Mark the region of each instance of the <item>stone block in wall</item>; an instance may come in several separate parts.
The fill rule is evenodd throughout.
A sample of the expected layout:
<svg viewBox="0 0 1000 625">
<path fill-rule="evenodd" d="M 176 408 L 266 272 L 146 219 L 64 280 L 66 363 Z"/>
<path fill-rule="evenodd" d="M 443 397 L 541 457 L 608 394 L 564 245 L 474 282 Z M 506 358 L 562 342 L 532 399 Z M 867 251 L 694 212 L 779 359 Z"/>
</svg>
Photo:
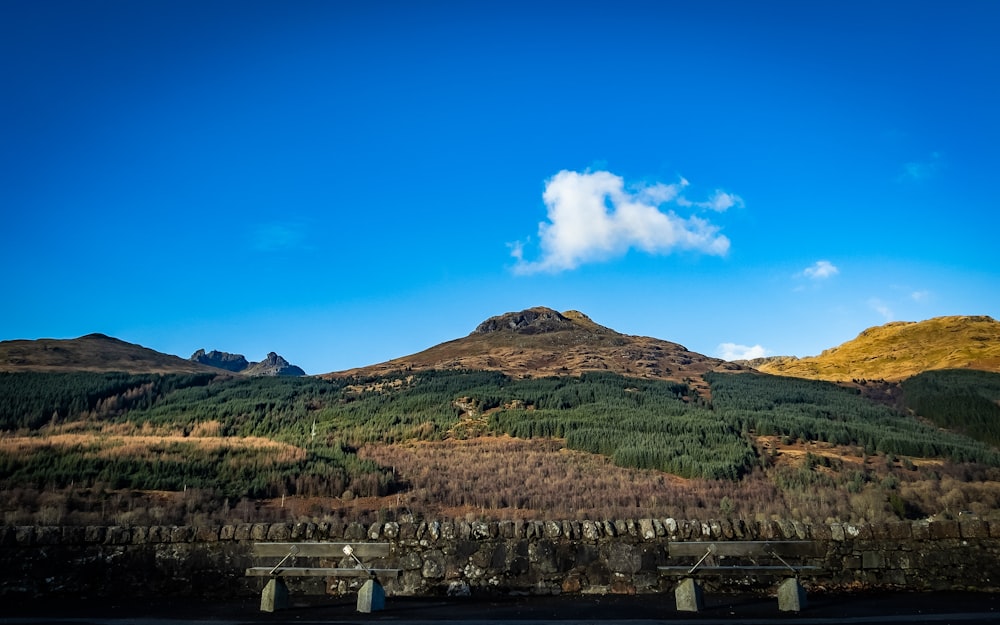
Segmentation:
<svg viewBox="0 0 1000 625">
<path fill-rule="evenodd" d="M 552 521 L 544 522 L 544 535 L 546 538 L 553 539 L 559 538 L 562 534 L 562 527 L 561 523 Z"/>
<path fill-rule="evenodd" d="M 199 526 L 195 528 L 195 541 L 202 542 L 217 542 L 220 537 L 220 531 L 218 526 Z"/>
<path fill-rule="evenodd" d="M 413 541 L 417 539 L 417 531 L 420 525 L 414 522 L 400 522 L 398 528 L 399 526 L 398 540 L 403 542 L 408 541 Z"/>
<path fill-rule="evenodd" d="M 911 553 L 902 551 L 892 551 L 886 555 L 886 566 L 891 569 L 897 569 L 908 570 L 912 568 L 914 560 Z"/>
<path fill-rule="evenodd" d="M 445 557 L 442 551 L 438 550 L 431 550 L 424 554 L 421 570 L 422 577 L 426 579 L 440 579 L 444 577 L 445 573 L 445 567 L 444 565 Z"/>
<path fill-rule="evenodd" d="M 528 548 L 528 559 L 532 569 L 544 574 L 548 574 L 556 572 L 558 568 L 556 564 L 556 552 L 554 544 L 548 540 L 537 540 L 529 543 Z"/>
<path fill-rule="evenodd" d="M 382 528 L 383 526 L 381 522 L 373 522 L 368 528 L 366 533 L 366 537 L 370 540 L 378 540 L 381 538 Z"/>
<path fill-rule="evenodd" d="M 499 537 L 506 539 L 510 539 L 515 537 L 515 522 L 508 520 L 503 520 L 498 525 Z"/>
<path fill-rule="evenodd" d="M 400 524 L 393 521 L 385 523 L 382 530 L 382 538 L 386 541 L 394 541 L 400 536 Z"/>
<path fill-rule="evenodd" d="M 170 528 L 169 539 L 169 543 L 187 543 L 192 541 L 194 534 L 193 528 L 189 526 L 175 526 Z"/>
<path fill-rule="evenodd" d="M 16 526 L 14 529 L 14 541 L 17 546 L 23 547 L 30 546 L 34 543 L 35 531 L 34 526 Z"/>
<path fill-rule="evenodd" d="M 132 539 L 132 535 L 131 528 L 120 526 L 112 526 L 107 528 L 105 539 L 104 543 L 110 545 L 122 545 L 131 543 Z"/>
<path fill-rule="evenodd" d="M 995 538 L 1000 538 L 1000 521 L 991 521 L 988 522 L 990 537 Z"/>
<path fill-rule="evenodd" d="M 874 522 L 869 524 L 872 533 L 872 537 L 876 540 L 885 540 L 889 538 L 889 534 L 888 525 L 883 522 Z"/>
<path fill-rule="evenodd" d="M 87 526 L 85 529 L 84 539 L 86 543 L 103 543 L 105 538 L 106 529 L 102 526 Z"/>
<path fill-rule="evenodd" d="M 236 527 L 232 525 L 224 525 L 219 528 L 219 540 L 224 541 L 232 541 L 235 535 Z"/>
<path fill-rule="evenodd" d="M 763 520 L 758 523 L 759 529 L 759 538 L 762 540 L 774 540 L 783 538 L 783 535 L 777 522 L 769 520 Z"/>
<path fill-rule="evenodd" d="M 885 568 L 885 557 L 881 552 L 870 550 L 862 552 L 862 568 L 867 569 L 880 569 Z"/>
<path fill-rule="evenodd" d="M 610 589 L 611 594 L 626 595 L 636 595 L 636 588 L 631 578 L 632 577 L 623 576 L 619 574 L 615 574 L 612 579 Z"/>
<path fill-rule="evenodd" d="M 441 523 L 437 521 L 433 521 L 427 524 L 427 533 L 431 540 L 436 541 L 441 537 Z"/>
<path fill-rule="evenodd" d="M 450 521 L 440 523 L 440 532 L 441 538 L 448 541 L 452 541 L 457 538 L 458 534 L 454 523 Z"/>
<path fill-rule="evenodd" d="M 656 537 L 666 537 L 666 531 L 662 523 L 659 519 L 653 518 L 652 521 L 654 532 Z"/>
<path fill-rule="evenodd" d="M 733 522 L 727 519 L 724 519 L 719 522 L 721 526 L 721 533 L 723 538 L 731 540 L 735 538 L 736 533 Z"/>
<path fill-rule="evenodd" d="M 84 538 L 85 528 L 78 526 L 66 526 L 61 528 L 62 532 L 62 544 L 67 545 L 77 545 L 82 544 L 85 542 Z M 7 545 L 6 541 L 3 537 L 3 532 L 5 528 L 0 528 L 0 545 Z"/>
<path fill-rule="evenodd" d="M 34 544 L 41 545 L 54 545 L 62 543 L 62 533 L 60 527 L 52 526 L 41 526 L 36 528 Z"/>
<path fill-rule="evenodd" d="M 291 526 L 286 523 L 271 523 L 267 531 L 267 541 L 287 541 L 291 539 Z"/>
<path fill-rule="evenodd" d="M 169 542 L 170 532 L 170 528 L 158 525 L 156 526 L 149 526 L 147 537 L 147 542 L 151 544 L 160 544 Z"/>
<path fill-rule="evenodd" d="M 251 539 L 251 531 L 253 526 L 250 524 L 240 524 L 233 526 L 233 534 L 232 539 L 236 541 L 246 541 Z"/>
<path fill-rule="evenodd" d="M 345 528 L 343 536 L 345 541 L 357 541 L 367 539 L 367 528 L 358 522 L 350 522 Z"/>
<path fill-rule="evenodd" d="M 670 518 L 664 518 L 662 522 L 664 529 L 667 538 L 672 539 L 676 539 L 678 532 L 678 524 L 676 519 Z"/>
<path fill-rule="evenodd" d="M 912 539 L 920 541 L 930 539 L 929 521 L 924 520 L 922 521 L 916 521 L 911 524 L 911 529 Z"/>
<path fill-rule="evenodd" d="M 251 528 L 251 539 L 255 541 L 263 541 L 267 539 L 267 535 L 269 530 L 269 524 L 257 523 L 259 524 L 254 524 Z"/>
<path fill-rule="evenodd" d="M 471 527 L 471 536 L 473 540 L 486 540 L 495 536 L 494 530 L 495 530 L 497 524 L 484 521 L 475 521 Z"/>
<path fill-rule="evenodd" d="M 844 557 L 842 561 L 842 565 L 843 569 L 848 570 L 858 570 L 862 568 L 862 558 L 857 555 L 849 555 Z"/>
<path fill-rule="evenodd" d="M 846 532 L 843 523 L 829 523 L 830 535 L 832 541 L 842 542 L 846 540 Z"/>
<path fill-rule="evenodd" d="M 610 537 L 616 537 L 619 535 L 617 531 L 616 526 L 613 522 L 607 520 L 602 523 L 602 530 L 604 535 Z"/>
<path fill-rule="evenodd" d="M 572 521 L 564 520 L 562 524 L 563 535 L 572 540 L 577 540 L 581 537 L 580 521 Z"/>
<path fill-rule="evenodd" d="M 913 538 L 912 527 L 912 523 L 904 521 L 887 523 L 888 537 L 889 539 L 897 541 L 907 541 Z"/>
<path fill-rule="evenodd" d="M 642 553 L 635 547 L 627 543 L 618 541 L 610 543 L 604 547 L 604 554 L 608 569 L 614 573 L 624 573 L 633 574 L 642 568 Z"/>
<path fill-rule="evenodd" d="M 847 540 L 856 540 L 867 541 L 872 540 L 873 536 L 871 528 L 868 524 L 847 524 L 843 525 Z"/>
<path fill-rule="evenodd" d="M 718 540 L 723 538 L 722 525 L 720 521 L 712 519 L 707 524 L 710 535 L 713 540 Z"/>
<path fill-rule="evenodd" d="M 656 538 L 656 530 L 653 523 L 653 520 L 648 518 L 639 519 L 639 532 L 641 537 L 645 540 L 652 540 Z"/>
<path fill-rule="evenodd" d="M 582 525 L 581 529 L 583 538 L 589 541 L 596 541 L 600 538 L 599 524 L 589 520 L 582 521 Z"/>
<path fill-rule="evenodd" d="M 958 521 L 948 520 L 942 520 L 938 521 L 933 521 L 929 523 L 928 531 L 930 539 L 941 539 L 960 538 L 960 527 Z"/>
<path fill-rule="evenodd" d="M 461 540 L 470 540 L 472 535 L 472 528 L 471 524 L 465 521 L 460 521 L 456 523 L 457 536 Z"/>
<path fill-rule="evenodd" d="M 624 536 L 629 535 L 628 523 L 625 520 L 619 519 L 614 521 L 615 536 Z"/>
<path fill-rule="evenodd" d="M 572 573 L 563 578 L 561 585 L 561 591 L 564 593 L 569 593 L 573 594 L 580 593 L 583 587 L 583 579 L 581 575 L 577 573 Z"/>
<path fill-rule="evenodd" d="M 970 519 L 966 520 L 960 520 L 959 525 L 961 537 L 966 539 L 985 538 L 989 537 L 989 526 L 985 521 L 978 519 Z"/>
<path fill-rule="evenodd" d="M 830 541 L 832 538 L 832 533 L 829 525 L 822 523 L 818 523 L 810 526 L 809 531 L 809 539 L 817 541 Z"/>
</svg>

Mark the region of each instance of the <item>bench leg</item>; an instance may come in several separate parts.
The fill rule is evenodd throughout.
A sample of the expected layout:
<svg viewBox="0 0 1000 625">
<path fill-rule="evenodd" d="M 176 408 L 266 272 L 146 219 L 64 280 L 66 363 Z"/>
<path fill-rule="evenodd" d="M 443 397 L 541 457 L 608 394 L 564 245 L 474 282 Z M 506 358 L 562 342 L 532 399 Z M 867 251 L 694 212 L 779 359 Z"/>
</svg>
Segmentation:
<svg viewBox="0 0 1000 625">
<path fill-rule="evenodd" d="M 695 579 L 691 578 L 686 578 L 679 584 L 675 590 L 675 597 L 676 607 L 677 611 L 698 612 L 703 609 L 702 589 Z"/>
<path fill-rule="evenodd" d="M 260 610 L 266 612 L 271 612 L 288 608 L 288 589 L 284 581 L 278 577 L 272 577 L 265 586 L 261 594 Z"/>
<path fill-rule="evenodd" d="M 778 589 L 778 603 L 779 611 L 788 612 L 799 612 L 806 607 L 806 593 L 804 589 L 796 578 L 788 578 L 781 583 Z"/>
<path fill-rule="evenodd" d="M 357 611 L 363 613 L 368 613 L 383 610 L 385 606 L 385 594 L 382 586 L 376 579 L 368 579 L 359 591 L 357 602 Z"/>
</svg>

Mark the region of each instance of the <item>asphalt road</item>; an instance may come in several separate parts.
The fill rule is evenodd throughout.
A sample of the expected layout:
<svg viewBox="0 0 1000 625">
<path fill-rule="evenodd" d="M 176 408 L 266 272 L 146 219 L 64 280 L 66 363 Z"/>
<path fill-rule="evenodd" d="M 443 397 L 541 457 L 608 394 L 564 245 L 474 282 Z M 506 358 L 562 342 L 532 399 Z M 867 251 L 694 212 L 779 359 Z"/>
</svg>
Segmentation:
<svg viewBox="0 0 1000 625">
<path fill-rule="evenodd" d="M 799 614 L 778 612 L 775 598 L 705 595 L 706 610 L 695 614 L 675 611 L 671 594 L 628 596 L 606 595 L 601 596 L 420 598 L 391 597 L 386 600 L 386 610 L 370 614 L 357 613 L 354 598 L 314 597 L 293 597 L 290 609 L 272 613 L 260 612 L 258 599 L 220 601 L 196 600 L 137 600 L 105 601 L 70 600 L 18 601 L 7 597 L 0 612 L 0 625 L 231 625 L 281 623 L 311 624 L 316 623 L 392 623 L 416 625 L 446 622 L 450 625 L 514 622 L 524 625 L 566 625 L 570 623 L 620 624 L 639 625 L 655 623 L 705 625 L 715 623 L 758 625 L 777 623 L 793 625 L 916 623 L 1000 623 L 1000 595 L 977 593 L 810 595 L 808 607 Z"/>
</svg>

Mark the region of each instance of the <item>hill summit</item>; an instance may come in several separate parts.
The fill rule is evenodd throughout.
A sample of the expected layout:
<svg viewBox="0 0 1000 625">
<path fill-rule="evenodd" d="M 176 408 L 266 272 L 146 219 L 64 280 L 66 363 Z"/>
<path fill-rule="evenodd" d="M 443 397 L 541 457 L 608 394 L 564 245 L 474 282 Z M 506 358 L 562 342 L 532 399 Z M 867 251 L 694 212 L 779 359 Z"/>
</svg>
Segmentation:
<svg viewBox="0 0 1000 625">
<path fill-rule="evenodd" d="M 781 375 L 837 381 L 856 379 L 901 380 L 924 371 L 942 369 L 977 369 L 1000 372 L 1000 323 L 988 316 L 942 316 L 918 322 L 892 322 L 864 330 L 855 339 L 824 351 L 818 356 L 804 358 L 786 357 L 771 358 L 753 363 L 763 372 Z"/>
<path fill-rule="evenodd" d="M 0 371 L 85 371 L 104 372 L 119 371 L 133 373 L 203 373 L 219 371 L 203 364 L 189 361 L 173 355 L 164 354 L 145 347 L 96 333 L 73 339 L 48 339 L 0 341 Z"/>
<path fill-rule="evenodd" d="M 434 369 L 498 370 L 517 378 L 577 375 L 587 371 L 607 371 L 629 376 L 681 381 L 687 378 L 699 380 L 704 373 L 718 369 L 741 370 L 742 366 L 690 351 L 682 345 L 654 338 L 621 334 L 597 323 L 579 311 L 558 312 L 545 306 L 493 316 L 479 324 L 468 336 L 443 343 L 418 353 L 369 366 L 328 374 L 323 377 L 339 377 L 351 375 L 382 375 L 394 372 Z"/>
</svg>

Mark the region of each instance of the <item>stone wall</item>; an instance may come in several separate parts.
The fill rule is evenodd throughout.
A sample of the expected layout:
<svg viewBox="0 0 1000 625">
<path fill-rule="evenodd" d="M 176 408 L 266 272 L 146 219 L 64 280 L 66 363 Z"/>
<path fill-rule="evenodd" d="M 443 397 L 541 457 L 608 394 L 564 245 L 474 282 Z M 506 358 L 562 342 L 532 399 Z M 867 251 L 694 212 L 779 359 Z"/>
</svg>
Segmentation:
<svg viewBox="0 0 1000 625">
<path fill-rule="evenodd" d="M 367 564 L 403 570 L 397 578 L 383 580 L 388 595 L 418 595 L 454 593 L 643 593 L 671 591 L 677 580 L 658 574 L 657 565 L 682 564 L 667 557 L 671 541 L 805 539 L 821 542 L 823 555 L 800 563 L 822 566 L 822 573 L 802 580 L 805 587 L 833 590 L 900 588 L 915 590 L 1000 590 L 1000 523 L 971 520 L 853 525 L 849 524 L 807 525 L 798 522 L 690 521 L 669 518 L 613 521 L 391 522 L 371 525 L 322 523 L 229 525 L 218 527 L 0 527 L 0 595 L 97 597 L 114 595 L 235 597 L 257 595 L 265 580 L 243 576 L 245 567 L 275 563 L 253 560 L 251 547 L 257 541 L 376 541 L 392 543 L 391 556 Z M 350 592 L 358 582 L 318 578 L 290 582 L 293 593 Z M 773 587 L 774 580 L 727 579 L 724 588 L 745 590 Z M 298 565 L 316 565 L 315 559 Z"/>
</svg>

